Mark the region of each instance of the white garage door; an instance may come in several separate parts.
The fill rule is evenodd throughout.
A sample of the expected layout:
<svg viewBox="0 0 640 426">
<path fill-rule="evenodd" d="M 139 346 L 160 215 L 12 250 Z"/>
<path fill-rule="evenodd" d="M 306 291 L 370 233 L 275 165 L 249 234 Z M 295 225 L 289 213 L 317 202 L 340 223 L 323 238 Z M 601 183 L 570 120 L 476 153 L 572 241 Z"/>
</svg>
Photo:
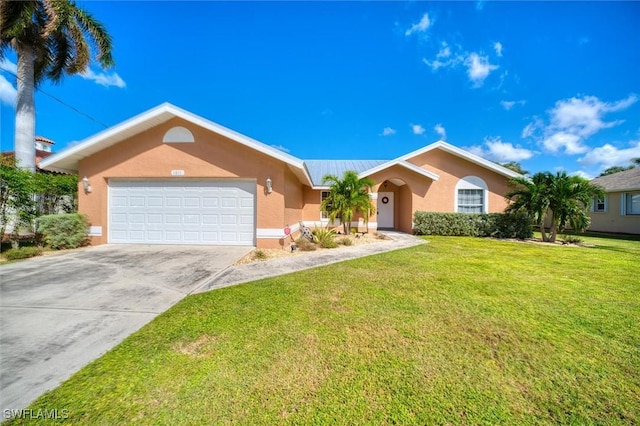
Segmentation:
<svg viewBox="0 0 640 426">
<path fill-rule="evenodd" d="M 109 180 L 109 243 L 171 244 L 234 245 L 255 245 L 255 226 L 254 213 L 256 183 L 251 181 L 205 180 Z"/>
</svg>

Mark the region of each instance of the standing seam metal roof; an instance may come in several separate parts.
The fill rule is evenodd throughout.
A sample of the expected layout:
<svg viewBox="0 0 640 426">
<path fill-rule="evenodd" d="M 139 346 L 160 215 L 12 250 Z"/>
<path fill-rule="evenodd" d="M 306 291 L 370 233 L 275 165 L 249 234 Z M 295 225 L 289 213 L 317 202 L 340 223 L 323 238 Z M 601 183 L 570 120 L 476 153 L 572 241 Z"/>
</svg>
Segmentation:
<svg viewBox="0 0 640 426">
<path fill-rule="evenodd" d="M 327 174 L 335 175 L 339 177 L 342 177 L 345 171 L 351 170 L 360 173 L 383 164 L 389 160 L 305 160 L 304 163 L 310 176 L 314 186 L 323 186 L 322 179 Z"/>
</svg>

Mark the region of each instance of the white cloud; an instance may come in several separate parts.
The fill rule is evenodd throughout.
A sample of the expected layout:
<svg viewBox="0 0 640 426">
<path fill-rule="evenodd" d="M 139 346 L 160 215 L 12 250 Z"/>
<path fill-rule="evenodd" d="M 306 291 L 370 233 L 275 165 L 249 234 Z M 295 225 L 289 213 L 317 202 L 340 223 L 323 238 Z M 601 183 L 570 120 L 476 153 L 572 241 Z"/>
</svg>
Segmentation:
<svg viewBox="0 0 640 426">
<path fill-rule="evenodd" d="M 111 74 L 101 73 L 96 73 L 88 67 L 85 72 L 80 74 L 84 78 L 88 80 L 93 80 L 98 84 L 107 87 L 111 86 L 115 86 L 121 88 L 125 88 L 126 84 L 122 78 L 116 73 Z"/>
<path fill-rule="evenodd" d="M 503 45 L 499 42 L 495 42 L 493 46 L 496 53 L 498 57 L 502 57 L 503 56 L 502 53 Z"/>
<path fill-rule="evenodd" d="M 537 132 L 542 134 L 538 138 L 544 148 L 553 153 L 564 152 L 571 155 L 586 153 L 589 149 L 585 144 L 585 140 L 601 130 L 621 124 L 623 120 L 603 121 L 604 114 L 624 110 L 638 101 L 638 95 L 632 94 L 626 98 L 613 102 L 604 102 L 594 96 L 574 97 L 557 101 L 554 107 L 548 111 L 549 117 L 548 125 L 538 119 L 533 123 L 528 124 L 523 130 L 522 137 L 528 137 L 535 136 Z"/>
<path fill-rule="evenodd" d="M 392 135 L 396 133 L 396 130 L 390 127 L 385 127 L 383 130 L 381 135 L 383 136 L 387 136 Z"/>
<path fill-rule="evenodd" d="M 475 154 L 491 160 L 501 162 L 520 161 L 529 159 L 534 156 L 534 152 L 525 148 L 519 146 L 515 146 L 509 142 L 502 141 L 500 137 L 491 138 L 487 137 L 484 141 L 484 146 L 473 146 L 468 149 L 471 152 Z"/>
<path fill-rule="evenodd" d="M 473 52 L 469 53 L 464 51 L 460 46 L 454 46 L 455 50 L 445 42 L 441 42 L 441 47 L 433 60 L 425 58 L 421 60 L 435 72 L 442 68 L 455 68 L 461 65 L 467 66 L 467 75 L 474 87 L 480 87 L 491 72 L 497 70 L 498 66 L 490 63 L 488 56 Z"/>
<path fill-rule="evenodd" d="M 478 1 L 477 1 L 475 6 L 476 10 L 481 11 L 483 10 L 485 3 L 485 1 L 484 0 L 480 0 Z"/>
<path fill-rule="evenodd" d="M 422 125 L 418 124 L 411 124 L 412 132 L 417 135 L 421 135 L 425 132 L 425 128 Z"/>
<path fill-rule="evenodd" d="M 581 157 L 578 161 L 582 166 L 587 167 L 599 166 L 601 171 L 607 168 L 615 166 L 625 166 L 629 164 L 631 159 L 640 157 L 640 140 L 632 141 L 629 148 L 620 149 L 610 144 L 606 144 L 588 151 L 585 156 Z"/>
<path fill-rule="evenodd" d="M 515 101 L 501 101 L 500 104 L 504 109 L 508 111 L 512 109 L 514 106 L 519 105 L 523 106 L 527 103 L 526 102 L 525 100 L 519 100 Z"/>
<path fill-rule="evenodd" d="M 571 155 L 580 154 L 586 152 L 588 149 L 582 142 L 581 138 L 577 135 L 560 131 L 552 134 L 543 139 L 542 143 L 545 149 L 551 152 L 555 153 L 563 149 L 567 154 Z"/>
<path fill-rule="evenodd" d="M 440 139 L 445 140 L 446 140 L 446 129 L 442 126 L 443 125 L 439 123 L 434 126 L 434 130 L 440 137 Z"/>
<path fill-rule="evenodd" d="M 289 154 L 290 150 L 282 145 L 272 145 L 270 146 L 278 150 Z"/>
<path fill-rule="evenodd" d="M 17 65 L 6 58 L 3 58 L 0 62 L 0 67 L 1 69 L 9 72 L 15 74 L 17 73 Z"/>
<path fill-rule="evenodd" d="M 467 67 L 467 73 L 470 80 L 474 83 L 474 87 L 480 87 L 491 72 L 499 68 L 497 65 L 490 64 L 487 56 L 482 56 L 475 52 L 470 53 L 465 60 L 465 64 Z"/>
<path fill-rule="evenodd" d="M 425 13 L 422 17 L 420 21 L 418 23 L 414 24 L 408 29 L 406 30 L 405 35 L 405 36 L 409 36 L 415 33 L 420 32 L 424 32 L 430 27 L 431 23 L 428 13 Z"/>
<path fill-rule="evenodd" d="M 8 105 L 15 106 L 15 102 L 17 93 L 17 91 L 9 81 L 2 75 L 0 75 L 0 103 L 4 103 Z"/>
</svg>

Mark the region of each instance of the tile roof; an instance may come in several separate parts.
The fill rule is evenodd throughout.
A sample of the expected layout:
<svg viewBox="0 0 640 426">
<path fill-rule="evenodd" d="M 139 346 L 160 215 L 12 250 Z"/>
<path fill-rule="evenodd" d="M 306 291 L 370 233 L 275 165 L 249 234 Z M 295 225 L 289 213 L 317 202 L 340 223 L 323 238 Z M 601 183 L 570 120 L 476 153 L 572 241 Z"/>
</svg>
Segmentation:
<svg viewBox="0 0 640 426">
<path fill-rule="evenodd" d="M 376 167 L 387 162 L 387 160 L 305 160 L 304 163 L 310 176 L 314 186 L 323 186 L 322 179 L 325 175 L 330 174 L 342 177 L 345 171 L 352 170 L 358 173 L 361 173 L 374 167 Z"/>
<path fill-rule="evenodd" d="M 605 176 L 599 177 L 591 180 L 591 183 L 602 187 L 608 192 L 612 192 L 630 190 L 640 190 L 640 167 L 635 167 L 635 168 Z"/>
</svg>

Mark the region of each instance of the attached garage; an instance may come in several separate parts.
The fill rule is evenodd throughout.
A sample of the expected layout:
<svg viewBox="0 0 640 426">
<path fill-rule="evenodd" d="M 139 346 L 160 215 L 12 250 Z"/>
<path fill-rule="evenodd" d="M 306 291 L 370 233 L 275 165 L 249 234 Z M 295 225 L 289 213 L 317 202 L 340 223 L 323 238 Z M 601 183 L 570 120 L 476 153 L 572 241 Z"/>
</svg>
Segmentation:
<svg viewBox="0 0 640 426">
<path fill-rule="evenodd" d="M 255 216 L 256 180 L 209 179 L 205 180 L 174 179 L 170 180 L 132 180 L 110 179 L 109 184 L 109 233 L 108 242 L 114 243 L 214 245 L 241 245 L 252 246 L 256 244 L 255 233 L 256 229 Z"/>
</svg>

